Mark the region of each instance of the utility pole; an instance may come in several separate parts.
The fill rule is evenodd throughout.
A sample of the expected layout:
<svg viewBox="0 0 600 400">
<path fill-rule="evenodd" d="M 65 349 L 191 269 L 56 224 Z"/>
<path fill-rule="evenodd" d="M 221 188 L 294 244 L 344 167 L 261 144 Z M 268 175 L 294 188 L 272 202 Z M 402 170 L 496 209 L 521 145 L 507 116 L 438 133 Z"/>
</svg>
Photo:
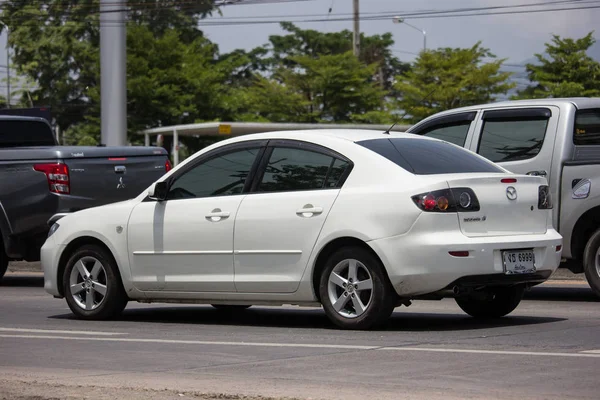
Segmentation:
<svg viewBox="0 0 600 400">
<path fill-rule="evenodd" d="M 360 40 L 359 17 L 359 0 L 353 0 L 354 27 L 353 42 L 353 52 L 356 57 L 359 57 L 360 53 Z"/>
<path fill-rule="evenodd" d="M 100 0 L 100 57 L 101 77 L 100 81 L 101 89 L 101 143 L 107 146 L 121 146 L 127 144 L 127 131 L 126 74 L 126 2 L 122 0 Z"/>
</svg>

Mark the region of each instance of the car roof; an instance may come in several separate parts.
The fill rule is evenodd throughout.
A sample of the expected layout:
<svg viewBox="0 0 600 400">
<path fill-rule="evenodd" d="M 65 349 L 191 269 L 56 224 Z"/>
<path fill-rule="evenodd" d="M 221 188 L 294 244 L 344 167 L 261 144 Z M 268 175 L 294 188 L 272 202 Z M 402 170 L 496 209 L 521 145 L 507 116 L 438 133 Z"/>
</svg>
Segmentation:
<svg viewBox="0 0 600 400">
<path fill-rule="evenodd" d="M 569 98 L 549 98 L 537 99 L 511 100 L 474 105 L 446 110 L 435 114 L 435 117 L 450 114 L 454 114 L 460 112 L 476 111 L 482 109 L 509 107 L 530 106 L 558 106 L 568 104 L 572 104 L 579 109 L 600 108 L 600 97 L 571 97 Z M 423 118 L 419 123 L 425 120 Z"/>
<path fill-rule="evenodd" d="M 355 142 L 372 139 L 399 138 L 417 138 L 427 140 L 435 140 L 433 139 L 420 136 L 409 133 L 399 132 L 391 132 L 391 134 L 387 134 L 382 131 L 377 130 L 355 129 L 310 129 L 306 130 L 278 131 L 271 132 L 259 133 L 250 134 L 233 138 L 232 141 L 245 141 L 250 140 L 273 139 L 305 140 L 309 141 L 320 138 L 328 138 Z"/>
</svg>

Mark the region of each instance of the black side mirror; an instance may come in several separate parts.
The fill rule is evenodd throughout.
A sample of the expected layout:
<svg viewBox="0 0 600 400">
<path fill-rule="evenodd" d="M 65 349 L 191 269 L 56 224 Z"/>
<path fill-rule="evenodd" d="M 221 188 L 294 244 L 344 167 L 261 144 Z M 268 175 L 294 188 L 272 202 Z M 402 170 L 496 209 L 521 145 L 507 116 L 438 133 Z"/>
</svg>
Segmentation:
<svg viewBox="0 0 600 400">
<path fill-rule="evenodd" d="M 162 201 L 166 200 L 169 188 L 167 182 L 163 181 L 158 181 L 160 182 L 157 182 L 149 189 L 148 194 L 149 198 L 153 200 Z"/>
</svg>

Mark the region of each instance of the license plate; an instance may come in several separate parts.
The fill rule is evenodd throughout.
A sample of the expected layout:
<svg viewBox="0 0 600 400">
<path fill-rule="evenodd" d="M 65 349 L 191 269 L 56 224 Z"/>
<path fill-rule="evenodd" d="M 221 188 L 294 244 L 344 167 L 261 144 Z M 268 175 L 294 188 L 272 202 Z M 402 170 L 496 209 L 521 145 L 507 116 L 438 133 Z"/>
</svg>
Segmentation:
<svg viewBox="0 0 600 400">
<path fill-rule="evenodd" d="M 504 251 L 502 254 L 505 274 L 509 275 L 520 274 L 524 274 L 536 272 L 534 252 L 531 250 L 516 250 L 514 251 Z"/>
</svg>

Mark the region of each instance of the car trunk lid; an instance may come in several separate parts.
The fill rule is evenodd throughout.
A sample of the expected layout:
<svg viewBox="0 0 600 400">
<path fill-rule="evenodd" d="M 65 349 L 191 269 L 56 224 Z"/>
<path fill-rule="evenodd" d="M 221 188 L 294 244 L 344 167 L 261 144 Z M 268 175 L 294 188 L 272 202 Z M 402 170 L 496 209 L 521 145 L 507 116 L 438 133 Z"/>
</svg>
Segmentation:
<svg viewBox="0 0 600 400">
<path fill-rule="evenodd" d="M 446 180 L 450 188 L 469 188 L 473 190 L 479 202 L 480 210 L 476 212 L 458 212 L 460 229 L 464 235 L 471 237 L 534 234 L 546 233 L 547 228 L 548 210 L 538 208 L 539 187 L 545 184 L 544 180 L 538 177 L 507 174 L 495 174 L 493 175 L 466 176 L 457 175 Z"/>
</svg>

